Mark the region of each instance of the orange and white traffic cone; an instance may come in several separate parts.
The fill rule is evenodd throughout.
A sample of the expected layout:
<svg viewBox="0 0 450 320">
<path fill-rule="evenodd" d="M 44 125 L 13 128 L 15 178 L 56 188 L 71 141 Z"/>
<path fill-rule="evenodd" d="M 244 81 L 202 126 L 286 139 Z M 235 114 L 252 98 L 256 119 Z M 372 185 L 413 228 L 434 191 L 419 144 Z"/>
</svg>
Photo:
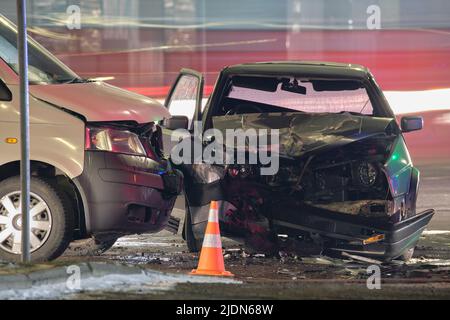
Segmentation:
<svg viewBox="0 0 450 320">
<path fill-rule="evenodd" d="M 218 215 L 218 205 L 217 201 L 211 201 L 208 222 L 205 233 L 202 248 L 198 265 L 198 268 L 191 271 L 190 274 L 197 275 L 222 276 L 233 276 L 233 274 L 225 270 L 223 257 Z"/>
</svg>

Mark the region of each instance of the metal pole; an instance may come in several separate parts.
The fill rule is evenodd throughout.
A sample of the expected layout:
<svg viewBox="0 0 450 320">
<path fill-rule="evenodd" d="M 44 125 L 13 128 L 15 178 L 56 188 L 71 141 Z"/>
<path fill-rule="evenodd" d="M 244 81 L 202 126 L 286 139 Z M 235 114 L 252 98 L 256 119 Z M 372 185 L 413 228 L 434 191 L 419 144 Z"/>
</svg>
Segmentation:
<svg viewBox="0 0 450 320">
<path fill-rule="evenodd" d="M 27 37 L 26 14 L 26 0 L 16 0 L 17 6 L 18 28 L 18 46 L 20 86 L 20 118 L 21 140 L 21 156 L 20 167 L 21 189 L 21 209 L 22 219 L 21 228 L 22 262 L 26 263 L 30 262 L 30 214 L 29 210 L 30 188 L 30 179 L 29 132 L 29 106 L 28 83 L 28 60 Z"/>
</svg>

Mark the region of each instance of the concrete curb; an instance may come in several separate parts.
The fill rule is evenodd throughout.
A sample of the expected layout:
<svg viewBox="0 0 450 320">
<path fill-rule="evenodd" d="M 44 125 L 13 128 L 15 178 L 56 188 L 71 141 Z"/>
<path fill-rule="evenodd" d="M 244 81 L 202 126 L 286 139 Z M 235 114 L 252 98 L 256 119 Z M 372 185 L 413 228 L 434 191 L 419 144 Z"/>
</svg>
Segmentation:
<svg viewBox="0 0 450 320">
<path fill-rule="evenodd" d="M 172 290 L 179 284 L 195 283 L 210 284 L 214 283 L 231 284 L 243 284 L 239 280 L 216 277 L 201 277 L 184 274 L 178 274 L 146 269 L 142 267 L 107 263 L 79 263 L 79 264 L 59 266 L 43 265 L 50 268 L 44 270 L 18 269 L 16 274 L 0 275 L 0 300 L 47 299 L 74 299 L 89 292 L 119 294 L 123 293 L 140 294 L 159 294 Z M 73 277 L 78 273 L 78 277 Z"/>
<path fill-rule="evenodd" d="M 34 286 L 63 283 L 68 280 L 72 273 L 67 269 L 72 265 L 67 265 L 41 270 L 33 271 L 28 273 L 0 275 L 0 291 L 24 289 L 30 288 Z M 143 273 L 142 269 L 136 266 L 126 266 L 117 264 L 105 263 L 80 263 L 74 264 L 80 268 L 80 272 L 81 280 L 94 277 L 101 277 L 110 274 L 124 274 L 129 275 Z"/>
</svg>

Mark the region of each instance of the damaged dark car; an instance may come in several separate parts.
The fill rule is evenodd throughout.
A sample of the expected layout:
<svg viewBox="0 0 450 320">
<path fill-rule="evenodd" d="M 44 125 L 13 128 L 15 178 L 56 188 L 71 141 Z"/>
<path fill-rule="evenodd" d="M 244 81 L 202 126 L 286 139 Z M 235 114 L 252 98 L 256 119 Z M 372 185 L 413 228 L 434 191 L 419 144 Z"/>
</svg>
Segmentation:
<svg viewBox="0 0 450 320">
<path fill-rule="evenodd" d="M 202 134 L 213 128 L 220 131 L 257 129 L 277 130 L 279 137 L 276 145 L 278 166 L 274 174 L 261 174 L 266 164 L 200 162 L 176 164 L 185 176 L 186 217 L 183 235 L 191 251 L 199 251 L 208 216 L 210 200 L 220 200 L 220 223 L 222 235 L 241 240 L 258 251 L 275 252 L 282 247 L 295 247 L 311 252 L 334 255 L 344 254 L 368 257 L 383 261 L 411 258 L 417 241 L 434 214 L 432 209 L 417 213 L 416 205 L 419 183 L 419 170 L 414 167 L 402 133 L 422 129 L 422 117 L 402 117 L 399 124 L 370 72 L 362 66 L 346 64 L 314 62 L 270 62 L 235 65 L 222 70 L 214 89 L 205 106 L 202 105 L 203 77 L 193 70 L 182 70 L 165 104 L 174 117 L 165 122 L 165 151 L 172 147 L 166 138 L 178 128 L 190 130 L 190 139 L 195 140 L 194 119 L 202 124 Z M 214 140 L 206 135 L 200 139 L 202 148 L 206 148 Z M 246 139 L 245 154 L 255 153 Z M 192 108 L 185 107 L 191 102 Z"/>
</svg>

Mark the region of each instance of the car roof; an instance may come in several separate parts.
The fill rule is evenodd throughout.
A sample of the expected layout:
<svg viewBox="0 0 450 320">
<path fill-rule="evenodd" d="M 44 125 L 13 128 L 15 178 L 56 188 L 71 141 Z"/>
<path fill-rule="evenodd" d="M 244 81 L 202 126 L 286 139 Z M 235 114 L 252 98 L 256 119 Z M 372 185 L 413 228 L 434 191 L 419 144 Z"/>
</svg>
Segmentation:
<svg viewBox="0 0 450 320">
<path fill-rule="evenodd" d="M 369 70 L 363 66 L 355 64 L 350 64 L 333 62 L 313 61 L 272 61 L 266 62 L 247 63 L 229 66 L 222 70 L 223 74 L 230 74 L 234 75 L 238 74 L 257 75 L 290 75 L 310 77 L 327 78 L 362 79 L 366 79 L 371 75 Z"/>
</svg>

